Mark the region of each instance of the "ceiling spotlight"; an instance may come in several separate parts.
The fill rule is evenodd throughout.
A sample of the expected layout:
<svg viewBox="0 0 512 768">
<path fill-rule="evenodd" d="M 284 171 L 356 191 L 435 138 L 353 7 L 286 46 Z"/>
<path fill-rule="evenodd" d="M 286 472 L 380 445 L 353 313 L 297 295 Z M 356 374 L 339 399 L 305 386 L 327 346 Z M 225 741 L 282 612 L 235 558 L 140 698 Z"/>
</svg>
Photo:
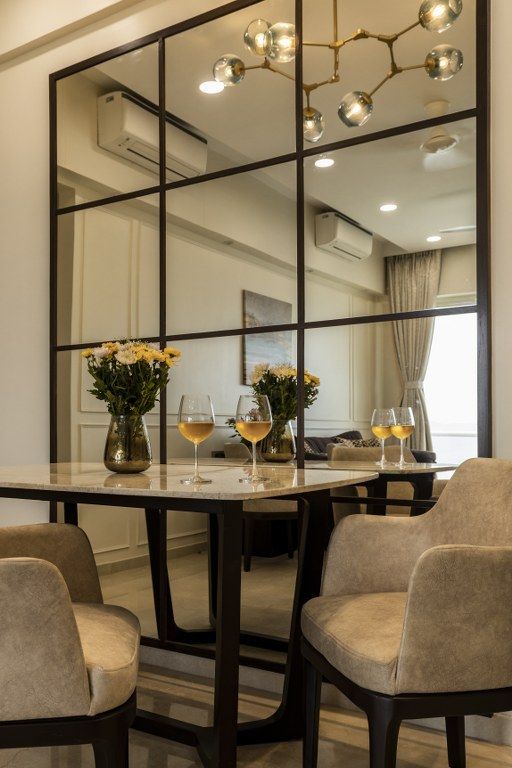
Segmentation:
<svg viewBox="0 0 512 768">
<path fill-rule="evenodd" d="M 314 163 L 317 168 L 325 168 L 332 167 L 335 163 L 335 159 L 331 158 L 326 155 L 321 155 Z"/>
<path fill-rule="evenodd" d="M 442 239 L 441 236 L 437 235 L 427 236 L 426 240 L 431 243 L 438 242 Z"/>
<path fill-rule="evenodd" d="M 385 213 L 397 211 L 398 205 L 394 203 L 388 203 L 380 206 L 380 211 Z"/>
<path fill-rule="evenodd" d="M 224 83 L 213 80 L 209 81 L 202 82 L 199 86 L 199 90 L 203 93 L 208 94 L 216 94 L 221 93 L 224 89 Z"/>
</svg>

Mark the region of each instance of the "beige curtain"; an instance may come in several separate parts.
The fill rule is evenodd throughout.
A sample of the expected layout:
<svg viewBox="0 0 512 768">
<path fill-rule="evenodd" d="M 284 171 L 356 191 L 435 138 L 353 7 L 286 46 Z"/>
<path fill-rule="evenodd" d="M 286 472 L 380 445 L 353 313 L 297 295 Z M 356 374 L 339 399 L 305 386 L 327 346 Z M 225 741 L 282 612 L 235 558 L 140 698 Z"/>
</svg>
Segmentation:
<svg viewBox="0 0 512 768">
<path fill-rule="evenodd" d="M 397 321 L 393 323 L 395 345 L 404 388 L 401 405 L 405 407 L 412 407 L 415 416 L 416 428 L 411 440 L 411 447 L 423 450 L 432 450 L 432 441 L 423 387 L 430 353 L 434 327 L 434 318 L 420 318 L 404 321 Z M 435 304 L 439 286 L 441 263 L 441 250 L 435 250 L 388 257 L 387 264 L 388 290 L 392 313 L 432 308 Z"/>
</svg>

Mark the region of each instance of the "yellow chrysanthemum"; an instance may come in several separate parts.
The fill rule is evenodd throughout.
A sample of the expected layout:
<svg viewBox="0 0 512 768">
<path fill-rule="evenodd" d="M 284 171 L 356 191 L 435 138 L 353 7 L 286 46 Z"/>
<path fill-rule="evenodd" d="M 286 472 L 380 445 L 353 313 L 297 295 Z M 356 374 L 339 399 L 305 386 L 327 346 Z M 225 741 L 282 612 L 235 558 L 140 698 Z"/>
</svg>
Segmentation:
<svg viewBox="0 0 512 768">
<path fill-rule="evenodd" d="M 88 348 L 84 350 L 81 352 L 82 357 L 87 358 L 91 357 L 93 355 L 93 351 L 92 348 Z"/>
<path fill-rule="evenodd" d="M 166 355 L 177 360 L 181 358 L 181 352 L 179 349 L 172 347 L 166 347 L 163 351 L 165 355 Z"/>
</svg>

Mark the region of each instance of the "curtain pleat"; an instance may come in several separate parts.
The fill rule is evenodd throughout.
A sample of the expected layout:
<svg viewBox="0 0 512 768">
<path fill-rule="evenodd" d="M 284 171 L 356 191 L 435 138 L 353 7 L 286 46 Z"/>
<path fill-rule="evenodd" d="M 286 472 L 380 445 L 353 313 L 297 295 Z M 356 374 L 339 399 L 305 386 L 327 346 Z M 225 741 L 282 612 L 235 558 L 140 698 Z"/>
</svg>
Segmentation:
<svg viewBox="0 0 512 768">
<path fill-rule="evenodd" d="M 429 359 L 435 322 L 435 318 L 417 318 L 409 320 L 393 322 L 394 341 L 403 384 L 402 406 L 412 408 L 415 417 L 416 427 L 411 440 L 411 447 L 422 450 L 432 450 L 432 440 L 423 386 Z M 387 257 L 388 291 L 392 313 L 433 308 L 435 303 L 439 287 L 441 264 L 441 250 L 429 251 Z"/>
</svg>

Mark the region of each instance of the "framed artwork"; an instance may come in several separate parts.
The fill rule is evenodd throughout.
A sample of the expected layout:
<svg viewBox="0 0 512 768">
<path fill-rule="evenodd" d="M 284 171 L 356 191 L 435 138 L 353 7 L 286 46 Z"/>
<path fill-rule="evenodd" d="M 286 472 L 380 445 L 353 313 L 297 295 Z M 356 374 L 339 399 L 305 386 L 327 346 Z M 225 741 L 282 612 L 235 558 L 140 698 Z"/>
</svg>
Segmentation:
<svg viewBox="0 0 512 768">
<path fill-rule="evenodd" d="M 242 383 L 247 385 L 251 383 L 252 374 L 255 364 L 266 363 L 273 365 L 292 361 L 292 331 L 276 331 L 262 334 L 249 334 L 243 336 L 243 360 Z M 243 328 L 249 328 L 265 326 L 290 324 L 292 320 L 292 304 L 250 291 L 243 290 Z"/>
</svg>

